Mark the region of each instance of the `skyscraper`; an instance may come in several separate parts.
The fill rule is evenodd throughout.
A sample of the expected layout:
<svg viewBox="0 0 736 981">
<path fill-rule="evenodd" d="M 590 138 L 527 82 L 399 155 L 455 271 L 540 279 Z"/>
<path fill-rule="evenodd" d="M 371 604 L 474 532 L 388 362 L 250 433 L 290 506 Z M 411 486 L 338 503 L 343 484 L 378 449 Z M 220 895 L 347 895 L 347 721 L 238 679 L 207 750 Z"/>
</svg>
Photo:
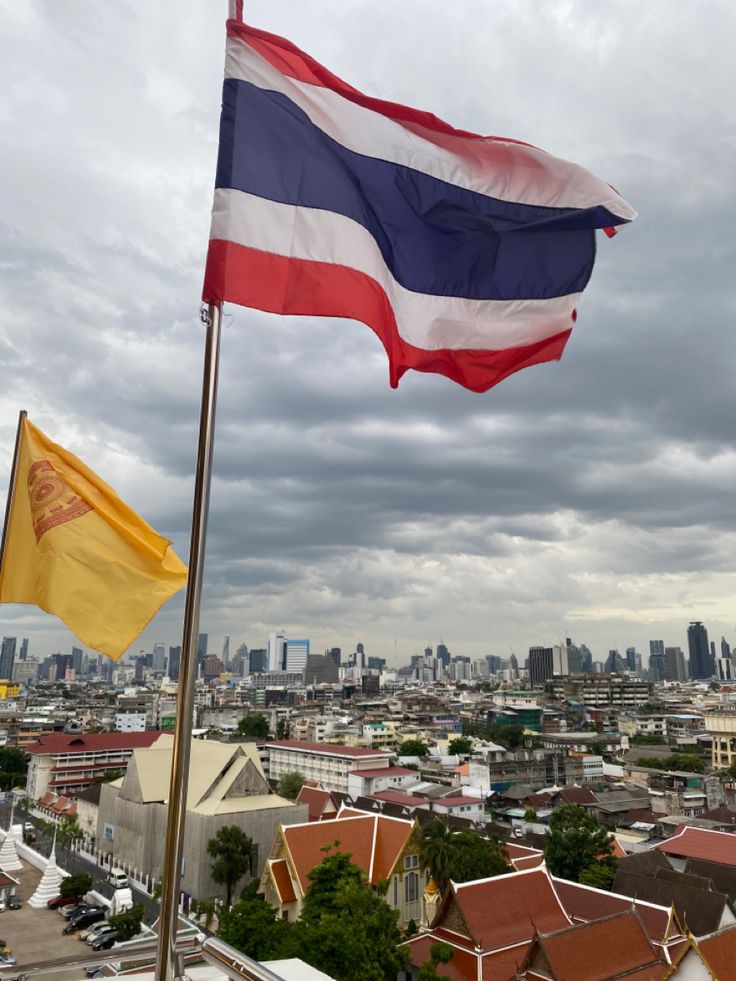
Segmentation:
<svg viewBox="0 0 736 981">
<path fill-rule="evenodd" d="M 167 674 L 170 681 L 178 681 L 180 672 L 181 646 L 169 646 Z"/>
<path fill-rule="evenodd" d="M 664 676 L 666 680 L 675 681 L 687 681 L 687 668 L 684 653 L 680 647 L 665 647 L 665 672 Z"/>
<path fill-rule="evenodd" d="M 75 646 L 72 649 L 72 666 L 76 677 L 80 676 L 82 673 L 83 649 Z"/>
<path fill-rule="evenodd" d="M 529 652 L 529 678 L 531 687 L 540 687 L 547 680 L 553 677 L 553 649 L 541 647 L 530 647 Z"/>
<path fill-rule="evenodd" d="M 208 653 L 208 633 L 201 633 L 198 635 L 197 656 L 197 663 L 198 669 L 202 665 Z"/>
<path fill-rule="evenodd" d="M 604 673 L 618 673 L 624 670 L 624 663 L 617 649 L 610 649 L 603 669 Z"/>
<path fill-rule="evenodd" d="M 307 639 L 287 639 L 285 643 L 285 670 L 288 672 L 304 672 L 310 652 L 310 641 Z"/>
<path fill-rule="evenodd" d="M 661 652 L 650 653 L 649 662 L 649 677 L 652 682 L 660 682 L 666 679 L 666 660 L 664 650 Z"/>
<path fill-rule="evenodd" d="M 636 651 L 635 647 L 630 647 L 626 649 L 626 669 L 635 673 L 637 669 L 637 664 Z"/>
<path fill-rule="evenodd" d="M 579 648 L 581 660 L 581 671 L 585 673 L 592 673 L 593 669 L 593 660 L 592 653 L 586 644 L 581 644 Z"/>
<path fill-rule="evenodd" d="M 0 679 L 11 679 L 15 658 L 17 637 L 3 637 L 0 652 Z"/>
<path fill-rule="evenodd" d="M 721 641 L 721 658 L 731 658 L 731 651 L 730 646 L 725 637 L 722 636 Z"/>
<path fill-rule="evenodd" d="M 229 635 L 225 635 L 223 643 L 222 656 L 222 660 L 224 667 L 226 671 L 230 670 L 230 639 Z"/>
<path fill-rule="evenodd" d="M 706 627 L 699 621 L 692 621 L 687 630 L 690 667 L 690 675 L 693 680 L 701 680 L 711 678 L 714 674 L 714 666 L 712 662 Z"/>
<path fill-rule="evenodd" d="M 153 670 L 163 672 L 165 668 L 165 662 L 166 658 L 165 647 L 164 643 L 156 643 L 153 645 L 152 658 L 152 666 Z"/>
<path fill-rule="evenodd" d="M 269 636 L 268 643 L 268 671 L 283 671 L 285 667 L 285 648 L 286 640 L 283 634 L 274 632 Z"/>
<path fill-rule="evenodd" d="M 23 661 L 27 660 L 28 652 L 28 638 L 23 638 L 20 649 L 19 654 L 19 660 Z"/>
</svg>

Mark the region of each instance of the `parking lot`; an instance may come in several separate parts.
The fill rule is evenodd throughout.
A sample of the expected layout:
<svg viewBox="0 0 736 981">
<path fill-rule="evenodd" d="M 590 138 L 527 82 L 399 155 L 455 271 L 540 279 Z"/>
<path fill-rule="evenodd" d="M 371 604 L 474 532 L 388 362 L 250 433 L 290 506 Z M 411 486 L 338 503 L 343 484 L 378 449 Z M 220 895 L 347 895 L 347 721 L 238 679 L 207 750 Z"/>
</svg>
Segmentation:
<svg viewBox="0 0 736 981">
<path fill-rule="evenodd" d="M 0 979 L 4 976 L 12 977 L 24 965 L 41 960 L 78 957 L 89 952 L 89 948 L 78 940 L 78 934 L 63 935 L 62 930 L 67 921 L 55 910 L 35 909 L 27 905 L 27 901 L 35 890 L 41 877 L 40 871 L 24 863 L 24 869 L 10 873 L 21 882 L 16 892 L 23 902 L 22 909 L 14 911 L 7 910 L 0 914 L 0 938 L 4 940 L 17 960 L 16 967 L 0 972 Z M 59 981 L 70 981 L 83 977 L 84 971 L 80 968 L 48 975 Z"/>
</svg>

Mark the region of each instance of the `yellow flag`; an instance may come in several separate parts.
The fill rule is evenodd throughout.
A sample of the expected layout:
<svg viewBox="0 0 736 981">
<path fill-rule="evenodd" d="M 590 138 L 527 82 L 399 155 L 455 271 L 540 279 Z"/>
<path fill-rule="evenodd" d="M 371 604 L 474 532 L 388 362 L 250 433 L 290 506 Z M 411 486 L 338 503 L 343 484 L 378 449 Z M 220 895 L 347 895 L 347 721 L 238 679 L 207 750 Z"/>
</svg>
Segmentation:
<svg viewBox="0 0 736 981">
<path fill-rule="evenodd" d="M 187 570 L 165 539 L 159 536 L 145 521 L 119 499 L 115 492 L 79 459 L 55 443 L 24 417 L 21 423 L 15 490 L 7 527 L 3 564 L 0 574 L 0 602 L 33 604 L 61 619 L 85 645 L 118 660 L 167 599 L 186 584 Z"/>
</svg>

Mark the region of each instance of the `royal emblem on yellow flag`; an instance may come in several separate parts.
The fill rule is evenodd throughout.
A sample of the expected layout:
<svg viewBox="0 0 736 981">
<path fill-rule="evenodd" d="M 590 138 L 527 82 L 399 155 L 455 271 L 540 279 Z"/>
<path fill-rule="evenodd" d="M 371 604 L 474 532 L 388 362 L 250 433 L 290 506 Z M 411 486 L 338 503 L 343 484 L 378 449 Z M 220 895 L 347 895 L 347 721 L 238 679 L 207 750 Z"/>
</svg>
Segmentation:
<svg viewBox="0 0 736 981">
<path fill-rule="evenodd" d="M 8 516 L 0 581 L 0 602 L 33 604 L 61 619 L 83 643 L 117 661 L 169 597 L 186 584 L 187 570 L 166 539 L 161 537 L 82 461 L 55 443 L 23 416 L 21 423 L 12 505 Z"/>
</svg>

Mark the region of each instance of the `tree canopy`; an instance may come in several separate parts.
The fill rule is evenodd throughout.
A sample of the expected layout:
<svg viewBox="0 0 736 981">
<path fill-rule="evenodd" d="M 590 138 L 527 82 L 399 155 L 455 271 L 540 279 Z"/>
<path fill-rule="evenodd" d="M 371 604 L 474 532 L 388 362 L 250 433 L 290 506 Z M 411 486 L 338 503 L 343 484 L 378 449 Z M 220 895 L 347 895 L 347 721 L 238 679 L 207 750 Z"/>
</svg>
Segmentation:
<svg viewBox="0 0 736 981">
<path fill-rule="evenodd" d="M 437 973 L 437 967 L 441 964 L 446 964 L 451 960 L 454 955 L 454 948 L 448 943 L 443 941 L 432 944 L 430 951 L 430 959 L 421 966 L 417 977 L 417 981 L 450 981 L 449 975 Z"/>
<path fill-rule="evenodd" d="M 213 880 L 219 884 L 224 885 L 226 890 L 226 907 L 231 905 L 233 891 L 236 884 L 246 873 L 250 872 L 253 847 L 252 841 L 238 826 L 226 826 L 219 829 L 216 835 L 208 841 L 207 850 L 209 855 L 216 860 L 212 863 L 211 872 Z"/>
<path fill-rule="evenodd" d="M 269 735 L 269 727 L 267 719 L 260 713 L 245 715 L 238 724 L 237 731 L 238 735 L 247 739 L 267 739 Z"/>
<path fill-rule="evenodd" d="M 411 756 L 424 757 L 429 754 L 429 750 L 426 744 L 419 739 L 413 738 L 403 740 L 396 751 L 399 756 Z"/>
<path fill-rule="evenodd" d="M 119 914 L 110 917 L 108 922 L 114 927 L 117 933 L 117 940 L 124 941 L 134 938 L 140 931 L 145 912 L 144 904 L 137 904 Z"/>
<path fill-rule="evenodd" d="M 25 755 L 22 750 L 12 747 L 2 747 L 0 751 L 0 790 L 12 790 L 15 785 L 25 783 L 25 778 L 27 771 L 27 764 Z"/>
<path fill-rule="evenodd" d="M 62 881 L 60 885 L 60 895 L 63 897 L 85 895 L 92 887 L 92 878 L 90 874 L 67 875 Z"/>
<path fill-rule="evenodd" d="M 583 808 L 573 804 L 565 804 L 557 807 L 550 817 L 548 834 L 545 847 L 545 860 L 552 874 L 578 883 L 582 871 L 596 865 L 604 865 L 615 870 L 616 860 L 612 855 L 613 843 L 612 836 L 600 825 L 595 816 Z"/>
<path fill-rule="evenodd" d="M 448 749 L 449 755 L 469 755 L 472 751 L 472 744 L 470 739 L 465 737 L 457 737 L 450 740 Z"/>
<path fill-rule="evenodd" d="M 288 771 L 282 775 L 277 786 L 277 794 L 290 800 L 296 799 L 305 781 L 305 777 L 297 771 Z"/>
<path fill-rule="evenodd" d="M 275 918 L 275 911 L 250 889 L 244 890 L 243 898 L 221 917 L 218 936 L 255 959 L 262 960 L 298 957 L 339 981 L 394 981 L 398 972 L 408 965 L 408 950 L 397 946 L 402 938 L 397 925 L 398 911 L 392 910 L 382 898 L 380 890 L 374 891 L 346 853 L 337 852 L 326 856 L 322 863 L 310 873 L 311 885 L 306 895 L 300 920 L 293 922 Z"/>
<path fill-rule="evenodd" d="M 467 829 L 453 834 L 446 821 L 438 818 L 425 825 L 420 834 L 420 860 L 423 868 L 428 870 L 442 892 L 449 881 L 464 882 L 480 878 L 487 878 L 510 871 L 507 859 L 500 845 L 483 837 L 476 832 Z"/>
</svg>

